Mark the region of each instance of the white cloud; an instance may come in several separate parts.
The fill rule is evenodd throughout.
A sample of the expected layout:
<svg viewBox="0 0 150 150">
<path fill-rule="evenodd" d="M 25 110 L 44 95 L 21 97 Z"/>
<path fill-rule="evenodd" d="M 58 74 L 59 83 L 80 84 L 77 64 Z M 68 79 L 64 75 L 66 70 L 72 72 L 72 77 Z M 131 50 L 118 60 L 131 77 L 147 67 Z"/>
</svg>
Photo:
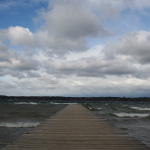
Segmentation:
<svg viewBox="0 0 150 150">
<path fill-rule="evenodd" d="M 0 69 L 1 67 L 0 75 L 4 77 L 9 74 L 15 77 L 16 81 L 11 84 L 19 94 L 25 88 L 27 93 L 32 96 L 31 89 L 35 89 L 34 94 L 44 95 L 44 93 L 49 91 L 50 96 L 54 93 L 60 95 L 67 95 L 75 93 L 78 95 L 100 95 L 102 92 L 106 97 L 107 95 L 105 91 L 109 91 L 110 96 L 117 95 L 116 88 L 120 94 L 128 95 L 128 94 L 132 95 L 131 91 L 137 90 L 149 80 L 149 71 L 150 65 L 141 63 L 140 58 L 144 59 L 146 55 L 141 55 L 140 50 L 143 50 L 145 46 L 149 39 L 149 32 L 143 31 L 127 34 L 120 39 L 116 44 L 104 46 L 100 45 L 92 48 L 85 52 L 80 52 L 81 55 L 76 54 L 75 58 L 73 57 L 74 53 L 67 54 L 66 57 L 62 57 L 61 59 L 57 57 L 49 57 L 46 52 L 39 49 L 37 53 L 29 54 L 28 55 L 28 51 L 21 52 L 17 52 L 12 49 L 10 49 L 4 44 L 0 43 L 1 54 L 10 54 L 3 56 L 3 60 L 0 61 Z M 144 90 L 145 91 L 149 88 L 148 84 Z M 126 88 L 125 92 L 123 87 L 127 87 Z M 146 53 L 150 50 L 146 49 Z M 9 86 L 8 82 L 5 84 Z M 18 84 L 20 89 L 16 85 Z"/>
<path fill-rule="evenodd" d="M 30 29 L 26 28 L 25 28 L 17 26 L 15 27 L 9 27 L 9 29 L 7 31 L 7 37 L 10 41 L 12 45 L 16 46 L 21 44 L 29 46 L 27 45 L 31 45 L 30 46 L 34 45 L 34 36 L 32 32 L 28 30 Z"/>
<path fill-rule="evenodd" d="M 137 0 L 130 1 L 126 0 L 91 0 L 82 0 L 58 0 L 54 1 L 49 1 L 49 7 L 42 12 L 43 25 L 34 33 L 31 32 L 29 28 L 24 28 L 20 26 L 10 27 L 5 30 L 0 30 L 0 80 L 2 84 L 0 86 L 1 89 L 0 94 L 17 95 L 54 95 L 77 96 L 126 96 L 128 95 L 133 96 L 149 94 L 150 84 L 149 85 L 150 75 L 150 56 L 149 52 L 150 42 L 150 31 L 134 31 L 127 33 L 119 39 L 111 40 L 114 42 L 109 42 L 110 38 L 105 46 L 102 39 L 112 36 L 111 35 L 105 24 L 107 20 L 118 16 L 120 12 L 127 9 L 142 9 L 150 6 L 150 2 L 146 0 L 141 1 Z M 90 48 L 87 39 L 91 39 L 93 38 L 97 38 L 98 44 Z M 33 4 L 37 1 L 33 0 L 29 3 Z M 20 48 L 16 50 L 11 47 Z M 124 21 L 125 23 L 128 18 L 125 18 Z M 7 90 L 11 87 L 11 91 Z M 43 1 L 38 0 L 39 3 Z M 5 44 L 9 41 L 8 45 Z M 11 7 L 8 4 L 7 7 Z"/>
<path fill-rule="evenodd" d="M 26 72 L 30 73 L 30 71 L 37 70 L 40 65 L 40 63 L 31 56 L 36 55 L 36 53 L 33 54 L 31 53 L 28 54 L 28 51 L 22 52 L 24 51 L 20 51 L 18 52 L 8 47 L 0 42 L 0 76 L 4 76 L 9 75 L 14 76 L 18 78 L 19 78 L 25 75 L 23 74 Z"/>
<path fill-rule="evenodd" d="M 19 26 L 14 26 L 16 27 L 9 27 L 9 28 L 4 30 L 0 30 L 0 35 L 1 33 L 0 37 L 3 41 L 8 40 L 9 40 L 11 45 L 16 46 L 20 45 L 32 47 L 35 45 L 34 35 L 28 28 L 24 28 Z"/>
</svg>

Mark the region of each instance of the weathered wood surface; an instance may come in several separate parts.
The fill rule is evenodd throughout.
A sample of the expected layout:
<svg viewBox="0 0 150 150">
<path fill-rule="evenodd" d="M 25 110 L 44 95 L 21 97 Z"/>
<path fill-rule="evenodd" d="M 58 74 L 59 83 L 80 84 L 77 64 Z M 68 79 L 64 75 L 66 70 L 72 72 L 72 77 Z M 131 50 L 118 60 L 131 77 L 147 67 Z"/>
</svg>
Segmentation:
<svg viewBox="0 0 150 150">
<path fill-rule="evenodd" d="M 61 149 L 68 150 L 89 150 L 87 149 L 94 150 L 149 150 L 150 148 L 147 147 L 139 141 L 131 137 L 113 125 L 109 123 L 104 119 L 100 118 L 90 111 L 80 105 L 69 105 L 64 109 L 59 112 L 42 123 L 27 134 L 24 134 L 23 136 L 12 143 L 6 146 L 3 150 L 57 150 Z"/>
</svg>

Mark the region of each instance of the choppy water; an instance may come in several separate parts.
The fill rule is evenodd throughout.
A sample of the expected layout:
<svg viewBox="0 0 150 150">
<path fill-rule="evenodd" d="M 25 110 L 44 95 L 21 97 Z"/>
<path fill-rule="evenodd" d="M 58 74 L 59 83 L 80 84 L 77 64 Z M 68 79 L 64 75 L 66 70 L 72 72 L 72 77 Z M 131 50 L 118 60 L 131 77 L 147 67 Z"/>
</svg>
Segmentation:
<svg viewBox="0 0 150 150">
<path fill-rule="evenodd" d="M 0 148 L 10 142 L 21 136 L 24 132 L 25 133 L 32 128 L 38 125 L 44 119 L 55 113 L 70 103 L 64 103 L 66 104 L 50 102 L 45 103 L 27 102 L 17 102 L 11 103 L 13 102 L 9 103 L 0 103 Z M 116 126 L 120 128 L 126 132 L 130 135 L 138 139 L 148 146 L 150 147 L 150 101 L 149 103 L 123 102 L 98 102 L 100 103 L 91 104 L 91 106 L 97 109 L 97 110 L 93 112 L 104 118 L 105 118 Z"/>
<path fill-rule="evenodd" d="M 31 128 L 35 127 L 41 123 L 39 122 L 1 122 L 0 125 L 0 127 L 4 127 L 13 128 Z"/>
<path fill-rule="evenodd" d="M 116 126 L 122 129 L 130 135 L 136 138 L 141 141 L 145 144 L 150 147 L 150 103 L 140 103 L 132 102 L 128 103 L 118 102 L 111 102 L 107 103 L 103 102 L 103 103 L 94 104 L 90 104 L 95 108 L 97 108 L 97 111 L 95 111 L 96 114 L 100 116 L 105 118 Z"/>
<path fill-rule="evenodd" d="M 64 104 L 55 104 L 48 102 L 50 103 L 42 103 L 27 101 L 29 102 L 12 102 L 11 100 L 11 103 L 7 102 L 0 103 L 0 148 L 4 147 L 4 146 L 18 138 L 23 134 L 27 132 L 38 125 L 45 119 L 49 117 L 66 106 L 68 105 Z"/>
</svg>

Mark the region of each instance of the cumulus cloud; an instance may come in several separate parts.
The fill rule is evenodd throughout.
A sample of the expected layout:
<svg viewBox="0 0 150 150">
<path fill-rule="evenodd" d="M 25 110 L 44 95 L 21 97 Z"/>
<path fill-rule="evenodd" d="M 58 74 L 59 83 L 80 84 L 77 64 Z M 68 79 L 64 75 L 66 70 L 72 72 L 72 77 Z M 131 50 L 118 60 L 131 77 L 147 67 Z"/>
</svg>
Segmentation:
<svg viewBox="0 0 150 150">
<path fill-rule="evenodd" d="M 54 72 L 52 73 L 60 76 L 67 75 L 73 75 L 85 77 L 97 77 L 95 78 L 101 77 L 105 77 L 111 75 L 119 76 L 128 75 L 132 75 L 136 73 L 137 71 L 136 67 L 131 65 L 125 60 L 123 62 L 122 58 L 118 58 L 113 60 L 108 60 L 108 59 L 104 57 L 104 59 L 101 55 L 97 55 L 99 56 L 87 57 L 78 59 L 71 61 L 63 60 L 59 60 L 51 61 L 51 63 L 45 63 L 46 68 L 50 68 L 49 69 L 49 70 L 47 69 L 47 73 Z"/>
<path fill-rule="evenodd" d="M 32 32 L 28 30 L 30 29 L 26 28 L 25 28 L 18 26 L 14 27 L 9 27 L 9 28 L 5 30 L 1 30 L 1 32 L 0 30 L 1 36 L 0 35 L 1 39 L 5 40 L 9 40 L 11 44 L 11 45 L 16 46 L 20 45 L 29 46 L 31 47 L 35 45 L 34 36 Z"/>
<path fill-rule="evenodd" d="M 12 75 L 13 76 L 17 77 L 24 76 L 25 71 L 26 72 L 29 72 L 34 70 L 38 70 L 39 65 L 38 61 L 31 57 L 32 56 L 30 52 L 30 58 L 29 55 L 27 52 L 23 53 L 23 51 L 19 52 L 16 51 L 8 47 L 0 42 L 0 55 L 1 53 L 0 58 L 0 76 Z"/>
<path fill-rule="evenodd" d="M 51 36 L 47 31 L 38 31 L 36 35 L 36 36 L 38 39 L 39 47 L 44 48 L 44 49 L 49 51 L 47 52 L 51 54 L 55 54 L 60 56 L 60 55 L 62 56 L 70 51 L 78 51 L 87 50 L 89 47 L 86 42 L 85 39 L 81 38 L 74 40 L 66 39 L 65 37 L 63 38 L 55 36 Z"/>
<path fill-rule="evenodd" d="M 4 45 L 1 41 L 0 43 L 0 62 L 9 62 L 10 61 L 10 57 L 8 57 L 12 55 L 12 53 L 6 45 Z"/>
<path fill-rule="evenodd" d="M 100 19 L 98 15 L 88 7 L 87 3 L 77 0 L 78 1 L 72 0 L 59 0 L 55 1 L 49 2 L 49 7 L 43 11 L 42 12 L 41 18 L 43 19 L 44 23 L 39 30 L 38 30 L 34 33 L 31 32 L 28 28 L 24 28 L 19 26 L 11 27 L 5 30 L 1 30 L 0 33 L 1 33 L 0 38 L 4 40 L 9 40 L 11 45 L 16 46 L 20 45 L 22 46 L 35 47 L 45 49 L 49 52 L 47 53 L 52 53 L 61 56 L 69 52 L 70 51 L 81 51 L 88 50 L 89 46 L 86 39 L 90 37 L 107 37 L 112 35 L 108 30 L 108 29 L 104 27 L 103 23 Z"/>
<path fill-rule="evenodd" d="M 90 47 L 86 41 L 87 38 L 96 37 L 107 37 L 112 35 L 104 25 L 104 20 L 118 16 L 120 11 L 124 10 L 128 8 L 133 9 L 141 9 L 145 8 L 150 5 L 150 3 L 146 0 L 142 1 L 142 2 L 138 0 L 129 1 L 121 0 L 123 1 L 118 0 L 114 2 L 115 1 L 108 0 L 104 1 L 100 0 L 96 1 L 92 1 L 88 0 L 89 1 L 69 0 L 59 0 L 55 1 L 49 2 L 49 7 L 46 11 L 42 12 L 42 17 L 45 22 L 41 29 L 37 32 L 36 36 L 37 36 L 41 45 L 41 46 L 46 48 L 51 52 L 58 55 L 62 55 L 67 53 L 69 51 L 79 51 L 86 50 Z"/>
<path fill-rule="evenodd" d="M 127 1 L 129 0 L 118 0 L 114 1 L 110 0 L 59 0 L 49 1 L 49 8 L 42 9 L 41 16 L 43 23 L 38 30 L 33 33 L 29 28 L 24 28 L 20 26 L 10 27 L 4 30 L 0 30 L 0 79 L 2 84 L 0 86 L 2 92 L 12 95 L 51 95 L 90 96 L 108 96 L 109 91 L 109 96 L 128 95 L 137 94 L 150 88 L 149 80 L 150 68 L 150 59 L 149 48 L 150 32 L 142 30 L 129 32 L 119 38 L 105 44 L 105 40 L 100 40 L 104 38 L 112 36 L 112 35 L 107 28 L 107 20 L 118 16 L 120 12 L 129 9 L 142 9 L 150 5 L 150 1 L 146 0 L 141 1 L 137 0 Z M 96 41 L 99 45 L 93 47 L 88 44 L 87 38 L 91 40 L 92 45 L 95 41 L 91 38 L 97 38 Z M 37 0 L 33 0 L 29 2 L 34 4 Z M 6 92 L 8 88 L 11 88 L 11 92 Z M 11 2 L 7 7 L 11 7 Z M 141 88 L 141 86 L 145 86 L 145 88 Z M 23 5 L 26 2 L 23 0 Z M 43 1 L 38 0 L 39 3 Z M 34 94 L 32 91 L 34 88 Z"/>
<path fill-rule="evenodd" d="M 91 37 L 106 37 L 111 35 L 108 30 L 104 27 L 103 23 L 101 22 L 99 18 L 86 4 L 81 1 L 69 0 L 58 0 L 51 3 L 50 2 L 50 7 L 47 11 L 42 13 L 43 14 L 42 16 L 46 23 L 37 33 L 38 38 L 43 46 L 47 46 L 54 53 L 65 53 L 69 51 L 72 51 L 87 50 L 88 46 L 88 43 L 86 42 L 86 38 Z"/>
<path fill-rule="evenodd" d="M 47 30 L 53 33 L 52 31 L 56 31 L 55 32 L 54 34 L 60 36 L 73 39 L 85 37 L 90 36 L 96 36 L 100 34 L 102 36 L 106 36 L 108 35 L 108 31 L 104 28 L 99 20 L 99 18 L 87 7 L 85 7 L 85 4 L 79 1 L 69 0 L 64 0 L 62 1 L 58 1 L 52 5 L 52 10 L 44 14 L 44 17 L 47 23 L 47 27 L 46 25 Z"/>
<path fill-rule="evenodd" d="M 139 32 L 134 32 L 126 35 L 121 38 L 116 44 L 109 44 L 103 48 L 103 47 L 99 46 L 99 51 L 97 50 L 96 54 L 92 56 L 84 54 L 84 51 L 81 58 L 79 57 L 73 60 L 65 57 L 61 59 L 52 58 L 52 59 L 48 57 L 46 52 L 42 54 L 41 52 L 34 54 L 34 52 L 30 58 L 31 55 L 26 52 L 24 54 L 20 53 L 14 51 L 9 49 L 8 47 L 1 43 L 0 45 L 2 53 L 2 58 L 0 62 L 0 66 L 1 68 L 7 68 L 7 72 L 5 69 L 5 73 L 11 72 L 9 70 L 13 70 L 22 72 L 28 71 L 28 73 L 26 72 L 26 76 L 38 77 L 38 74 L 31 71 L 37 70 L 41 67 L 43 67 L 44 72 L 50 74 L 57 75 L 55 76 L 72 75 L 90 77 L 105 77 L 111 75 L 119 76 L 128 75 L 134 76 L 140 78 L 142 77 L 142 75 L 138 73 L 141 71 L 141 65 L 146 64 L 144 63 L 149 63 L 149 39 L 150 33 L 145 31 L 141 31 Z M 142 72 L 144 77 L 148 77 L 148 73 L 146 67 Z M 70 53 L 67 57 L 73 58 L 74 53 Z M 4 70 L 0 73 L 4 74 Z M 38 73 L 41 74 L 41 72 Z M 94 53 L 94 48 L 93 51 Z"/>
<path fill-rule="evenodd" d="M 149 51 L 150 43 L 149 45 L 150 33 L 147 31 L 140 31 L 138 32 L 133 32 L 126 34 L 122 37 L 115 43 L 109 43 L 102 49 L 100 49 L 99 54 L 96 55 L 98 56 L 89 57 L 91 56 L 85 57 L 79 57 L 79 59 L 71 60 L 70 61 L 64 60 L 57 60 L 48 64 L 44 65 L 48 67 L 47 68 L 51 67 L 52 68 L 54 73 L 59 74 L 72 75 L 90 77 L 105 77 L 110 75 L 123 76 L 130 75 L 137 78 L 148 78 L 149 76 L 149 68 L 150 58 Z"/>
<path fill-rule="evenodd" d="M 143 64 L 150 63 L 150 55 L 149 51 L 150 45 L 150 32 L 146 31 L 140 31 L 138 32 L 134 32 L 127 34 L 124 36 L 123 37 L 118 45 L 117 49 L 118 47 L 117 53 L 118 53 L 122 55 L 126 55 L 128 56 L 133 60 L 139 63 Z"/>
</svg>

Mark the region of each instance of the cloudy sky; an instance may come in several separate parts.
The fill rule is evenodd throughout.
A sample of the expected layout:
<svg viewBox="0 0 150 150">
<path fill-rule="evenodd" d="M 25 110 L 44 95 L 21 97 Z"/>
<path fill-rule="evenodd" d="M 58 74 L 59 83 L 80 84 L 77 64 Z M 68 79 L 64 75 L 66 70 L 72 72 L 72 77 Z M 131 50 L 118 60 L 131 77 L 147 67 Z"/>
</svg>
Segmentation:
<svg viewBox="0 0 150 150">
<path fill-rule="evenodd" d="M 127 96 L 131 97 L 146 96 L 150 96 L 150 0 L 61 0 L 1 0 L 0 3 L 0 95 L 17 95 L 31 96 L 35 95 L 46 96 Z"/>
</svg>

